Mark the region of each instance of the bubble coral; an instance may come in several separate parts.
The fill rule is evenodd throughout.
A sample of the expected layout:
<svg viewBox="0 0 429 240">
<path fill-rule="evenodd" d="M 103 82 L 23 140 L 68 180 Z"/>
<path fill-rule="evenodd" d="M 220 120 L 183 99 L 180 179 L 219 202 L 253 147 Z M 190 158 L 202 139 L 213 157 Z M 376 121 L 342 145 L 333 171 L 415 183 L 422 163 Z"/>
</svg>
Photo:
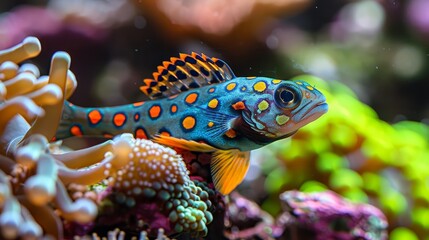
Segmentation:
<svg viewBox="0 0 429 240">
<path fill-rule="evenodd" d="M 176 154 L 173 150 L 143 139 L 133 139 L 132 135 L 124 134 L 132 140 L 132 151 L 127 154 L 128 164 L 117 172 L 117 176 L 112 181 L 111 195 L 106 199 L 114 204 L 127 206 L 129 210 L 126 215 L 122 214 L 123 218 L 118 218 L 115 222 L 116 225 L 125 219 L 134 218 L 142 220 L 153 229 L 162 228 L 169 234 L 173 233 L 190 232 L 196 236 L 205 236 L 208 232 L 206 225 L 212 221 L 212 215 L 208 210 L 211 205 L 208 193 L 195 185 L 190 179 L 184 162 L 180 156 Z M 99 221 L 106 225 L 108 220 L 112 225 L 111 214 L 107 212 L 105 216 L 102 211 Z M 147 213 L 152 211 L 156 218 Z"/>
</svg>

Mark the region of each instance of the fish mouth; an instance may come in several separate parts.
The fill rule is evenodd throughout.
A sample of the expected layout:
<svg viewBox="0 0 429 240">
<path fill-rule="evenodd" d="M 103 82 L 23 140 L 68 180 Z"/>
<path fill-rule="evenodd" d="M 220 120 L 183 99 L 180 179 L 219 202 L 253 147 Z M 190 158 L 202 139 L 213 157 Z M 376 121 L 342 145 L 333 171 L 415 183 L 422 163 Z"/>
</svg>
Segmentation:
<svg viewBox="0 0 429 240">
<path fill-rule="evenodd" d="M 325 102 L 327 101 L 321 101 L 310 108 L 304 113 L 303 118 L 303 119 L 307 119 L 310 118 L 313 120 L 317 119 L 328 111 L 328 104 Z"/>
</svg>

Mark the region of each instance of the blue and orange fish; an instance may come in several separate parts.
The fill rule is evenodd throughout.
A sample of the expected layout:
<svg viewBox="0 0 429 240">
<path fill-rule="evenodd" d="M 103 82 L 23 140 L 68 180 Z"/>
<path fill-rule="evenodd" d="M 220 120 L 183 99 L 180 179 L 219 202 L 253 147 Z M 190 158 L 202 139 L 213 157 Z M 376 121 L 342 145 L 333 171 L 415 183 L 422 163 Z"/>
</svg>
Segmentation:
<svg viewBox="0 0 429 240">
<path fill-rule="evenodd" d="M 242 181 L 249 167 L 249 152 L 273 142 L 293 135 L 298 129 L 322 116 L 328 109 L 324 95 L 306 82 L 297 80 L 292 81 L 275 79 L 264 77 L 236 77 L 228 65 L 222 60 L 192 53 L 193 54 L 180 54 L 180 58 L 173 58 L 164 62 L 153 75 L 153 79 L 145 79 L 141 91 L 153 100 L 120 106 L 97 108 L 84 108 L 67 103 L 64 110 L 61 125 L 57 133 L 57 139 L 73 136 L 88 135 L 111 136 L 126 132 L 133 133 L 135 137 L 150 139 L 165 145 L 191 151 L 212 153 L 211 172 L 216 189 L 223 194 L 228 194 Z"/>
</svg>

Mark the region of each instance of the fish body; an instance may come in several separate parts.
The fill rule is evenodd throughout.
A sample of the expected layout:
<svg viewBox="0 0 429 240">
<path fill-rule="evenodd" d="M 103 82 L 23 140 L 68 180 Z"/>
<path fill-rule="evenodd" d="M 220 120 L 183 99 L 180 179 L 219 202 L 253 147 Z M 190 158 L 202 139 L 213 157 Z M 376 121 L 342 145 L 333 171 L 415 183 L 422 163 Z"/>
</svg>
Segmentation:
<svg viewBox="0 0 429 240">
<path fill-rule="evenodd" d="M 216 188 L 223 194 L 228 194 L 242 181 L 249 165 L 249 151 L 259 148 L 277 140 L 291 136 L 300 128 L 322 116 L 328 109 L 325 98 L 322 93 L 304 81 L 296 80 L 282 80 L 264 77 L 236 77 L 227 64 L 218 59 L 210 58 L 193 53 L 192 55 L 183 54 L 178 58 L 172 58 L 170 62 L 165 62 L 154 75 L 154 79 L 146 79 L 142 91 L 154 100 L 115 107 L 85 108 L 66 103 L 61 124 L 56 136 L 59 139 L 75 135 L 112 136 L 122 133 L 132 133 L 138 138 L 153 139 L 159 143 L 192 151 L 213 152 L 212 173 Z"/>
</svg>

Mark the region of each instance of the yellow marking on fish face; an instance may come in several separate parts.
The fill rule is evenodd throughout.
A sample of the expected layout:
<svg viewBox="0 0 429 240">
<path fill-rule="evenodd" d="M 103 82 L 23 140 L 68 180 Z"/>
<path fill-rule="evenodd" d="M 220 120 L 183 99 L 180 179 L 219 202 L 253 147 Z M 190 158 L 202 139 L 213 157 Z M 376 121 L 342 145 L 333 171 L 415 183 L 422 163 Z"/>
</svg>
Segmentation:
<svg viewBox="0 0 429 240">
<path fill-rule="evenodd" d="M 260 81 L 258 82 L 253 85 L 253 89 L 257 92 L 261 92 L 265 91 L 265 90 L 267 87 L 266 83 L 262 81 Z"/>
<path fill-rule="evenodd" d="M 226 89 L 229 91 L 233 91 L 231 90 L 235 89 L 236 85 L 236 83 L 232 82 L 234 83 L 229 83 L 226 87 Z"/>
<path fill-rule="evenodd" d="M 269 104 L 266 100 L 262 100 L 258 105 L 258 110 L 262 112 L 263 111 L 269 108 Z"/>
<path fill-rule="evenodd" d="M 214 98 L 215 99 L 210 100 L 208 104 L 208 107 L 214 109 L 217 107 L 219 102 L 218 99 Z"/>
<path fill-rule="evenodd" d="M 247 80 L 251 80 L 256 78 L 256 76 L 249 76 L 251 77 L 246 77 Z"/>
<path fill-rule="evenodd" d="M 241 91 L 246 91 L 247 89 L 244 85 L 241 89 Z"/>
<path fill-rule="evenodd" d="M 282 82 L 282 80 L 277 79 L 275 79 L 273 80 L 272 81 L 273 84 L 278 84 Z"/>
<path fill-rule="evenodd" d="M 194 117 L 192 116 L 188 116 L 184 118 L 182 122 L 182 125 L 185 129 L 190 130 L 194 128 L 195 126 L 196 121 Z"/>
<path fill-rule="evenodd" d="M 277 115 L 275 119 L 277 123 L 277 124 L 282 125 L 286 124 L 288 122 L 289 118 L 288 116 L 284 115 Z"/>
<path fill-rule="evenodd" d="M 208 121 L 208 127 L 210 127 L 210 128 L 214 126 L 214 123 L 210 121 L 209 123 Z"/>
<path fill-rule="evenodd" d="M 296 84 L 301 85 L 302 85 L 302 82 L 296 82 Z"/>
<path fill-rule="evenodd" d="M 308 85 L 307 84 L 306 88 L 311 91 L 315 90 L 314 89 L 312 86 Z"/>
</svg>

